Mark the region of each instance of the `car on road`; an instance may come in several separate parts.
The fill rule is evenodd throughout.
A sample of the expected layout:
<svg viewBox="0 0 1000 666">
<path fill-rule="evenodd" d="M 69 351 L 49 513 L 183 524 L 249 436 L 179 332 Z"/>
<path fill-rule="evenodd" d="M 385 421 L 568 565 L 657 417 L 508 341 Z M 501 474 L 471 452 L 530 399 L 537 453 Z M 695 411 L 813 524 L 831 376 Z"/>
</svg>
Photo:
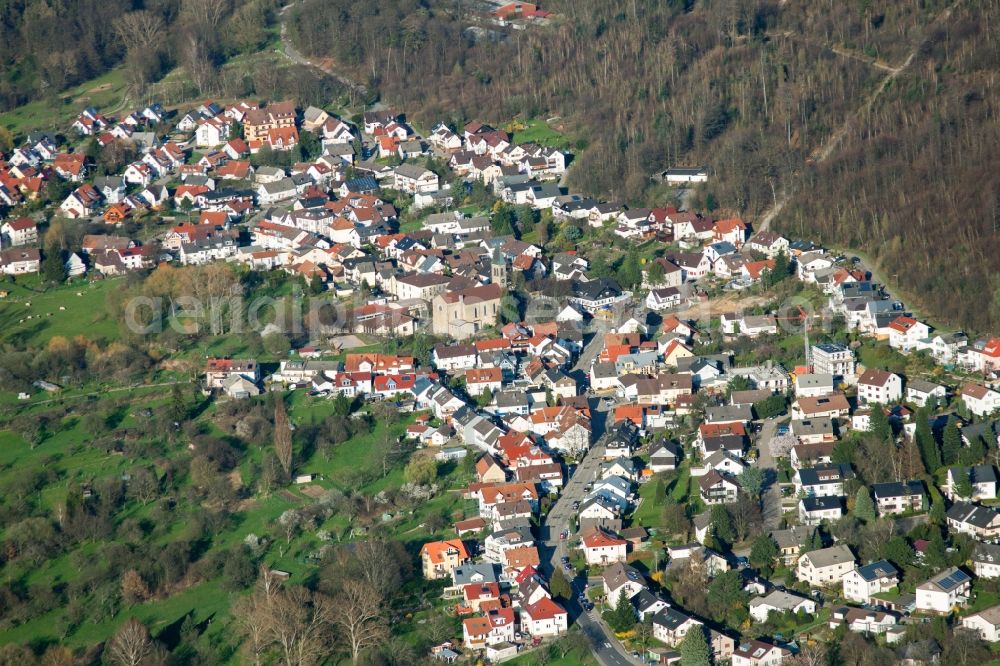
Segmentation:
<svg viewBox="0 0 1000 666">
<path fill-rule="evenodd" d="M 738 568 L 744 568 L 749 565 L 749 561 L 747 557 L 743 556 L 737 556 L 736 559 L 736 563 Z"/>
<path fill-rule="evenodd" d="M 851 256 L 851 263 L 855 264 L 859 264 L 861 263 L 861 259 L 857 256 L 853 256 L 852 258 Z"/>
<path fill-rule="evenodd" d="M 560 539 L 565 541 L 568 537 L 568 530 L 563 530 L 560 534 Z"/>
<path fill-rule="evenodd" d="M 789 434 L 790 430 L 789 426 L 784 424 L 778 426 L 776 432 L 777 436 L 783 436 Z"/>
<path fill-rule="evenodd" d="M 576 500 L 572 503 L 572 507 L 574 511 L 579 509 L 580 505 L 580 500 Z"/>
</svg>

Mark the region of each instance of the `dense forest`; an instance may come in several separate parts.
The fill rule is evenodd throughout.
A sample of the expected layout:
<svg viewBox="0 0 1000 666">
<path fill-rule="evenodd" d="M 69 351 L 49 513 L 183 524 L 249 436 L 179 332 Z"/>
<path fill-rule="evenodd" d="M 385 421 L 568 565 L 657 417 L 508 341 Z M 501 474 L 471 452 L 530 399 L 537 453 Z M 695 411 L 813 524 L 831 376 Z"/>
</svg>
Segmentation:
<svg viewBox="0 0 1000 666">
<path fill-rule="evenodd" d="M 0 44 L 5 45 L 0 60 L 0 111 L 40 99 L 54 99 L 69 87 L 103 74 L 114 66 L 123 65 L 126 81 L 136 93 L 141 93 L 149 83 L 157 80 L 179 65 L 200 94 L 210 91 L 219 68 L 230 56 L 259 48 L 267 39 L 266 29 L 274 9 L 280 4 L 275 0 L 1 0 L 0 5 Z"/>
<path fill-rule="evenodd" d="M 897 276 L 904 295 L 935 319 L 979 332 L 1000 328 L 1000 253 L 996 253 L 998 131 L 994 74 L 999 61 L 994 33 L 1000 6 L 996 0 L 823 1 L 731 0 L 601 2 L 597 0 L 553 0 L 544 6 L 558 15 L 548 25 L 504 32 L 467 2 L 305 0 L 296 7 L 290 31 L 303 52 L 332 59 L 340 69 L 422 121 L 482 119 L 501 123 L 513 117 L 561 116 L 576 138 L 577 159 L 569 181 L 574 188 L 637 204 L 659 203 L 669 194 L 649 177 L 667 165 L 709 164 L 713 178 L 696 203 L 755 219 L 786 194 L 799 194 L 775 221 L 780 229 L 872 251 L 882 272 Z M 973 284 L 989 285 L 990 299 L 954 299 L 954 289 Z M 916 55 L 869 108 L 889 73 L 907 63 L 912 52 Z M 829 142 L 829 161 L 816 159 Z M 850 132 L 837 133 L 850 121 Z"/>
</svg>

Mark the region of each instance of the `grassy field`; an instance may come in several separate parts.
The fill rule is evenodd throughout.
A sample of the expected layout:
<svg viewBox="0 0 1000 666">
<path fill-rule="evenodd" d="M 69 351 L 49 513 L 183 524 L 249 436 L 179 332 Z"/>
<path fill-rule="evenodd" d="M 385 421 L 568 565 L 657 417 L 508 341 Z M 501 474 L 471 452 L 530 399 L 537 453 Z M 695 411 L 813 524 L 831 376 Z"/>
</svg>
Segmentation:
<svg viewBox="0 0 1000 666">
<path fill-rule="evenodd" d="M 526 143 L 533 142 L 545 146 L 561 149 L 566 149 L 570 147 L 570 141 L 568 137 L 552 128 L 544 119 L 532 119 L 522 123 L 527 126 L 523 129 L 517 130 L 513 133 L 513 140 L 517 143 Z"/>
<path fill-rule="evenodd" d="M 55 130 L 63 131 L 83 109 L 92 106 L 104 113 L 119 112 L 124 105 L 125 85 L 122 70 L 114 69 L 99 77 L 83 83 L 67 92 L 60 95 L 57 103 L 47 100 L 38 100 L 4 113 L 0 114 L 0 124 L 16 135 L 36 129 Z"/>
<path fill-rule="evenodd" d="M 16 283 L 5 283 L 0 286 L 0 291 L 7 291 L 7 296 L 0 301 L 0 341 L 14 343 L 20 347 L 45 345 L 52 337 L 59 335 L 69 337 L 84 335 L 93 340 L 111 340 L 117 338 L 118 324 L 107 312 L 106 303 L 107 295 L 123 283 L 123 279 L 108 279 L 92 283 L 80 281 L 41 291 L 37 279 L 19 278 Z"/>
<path fill-rule="evenodd" d="M 149 453 L 128 455 L 108 454 L 105 448 L 91 445 L 93 438 L 80 416 L 72 413 L 50 424 L 51 435 L 31 449 L 19 433 L 0 426 L 0 487 L 9 492 L 26 472 L 43 470 L 58 480 L 45 484 L 37 499 L 37 510 L 52 514 L 66 501 L 70 484 L 90 484 L 109 477 L 119 477 L 137 464 L 161 467 L 170 459 L 186 455 L 184 442 L 163 441 L 134 449 Z M 225 589 L 221 577 L 180 586 L 168 596 L 121 609 L 110 617 L 99 615 L 67 630 L 66 609 L 61 607 L 1 632 L 0 642 L 35 643 L 56 640 L 71 647 L 87 647 L 107 638 L 125 617 L 134 615 L 149 626 L 154 636 L 172 633 L 187 616 L 207 627 L 201 639 L 221 648 L 235 647 L 228 607 L 238 593 Z M 224 530 L 212 535 L 207 551 L 227 552 L 251 534 L 273 537 L 263 560 L 270 566 L 290 572 L 292 583 L 302 583 L 314 575 L 317 569 L 310 556 L 325 544 L 316 536 L 321 530 L 331 534 L 332 543 L 358 537 L 358 521 L 338 512 L 318 525 L 295 536 L 288 545 L 276 535 L 276 520 L 286 509 L 305 507 L 313 501 L 303 487 L 292 485 L 265 496 L 254 495 L 241 503 Z M 334 448 L 328 456 L 313 453 L 296 464 L 298 472 L 319 474 L 315 487 L 368 496 L 402 485 L 406 457 L 384 470 L 379 449 L 402 434 L 413 417 L 405 415 L 392 425 L 376 419 L 374 430 L 359 435 Z M 404 510 L 393 509 L 391 518 L 378 527 L 388 536 L 404 543 L 412 553 L 427 539 L 444 537 L 447 526 L 435 533 L 427 525 L 428 517 L 463 515 L 472 509 L 469 502 L 447 488 L 459 488 L 471 478 L 466 466 L 451 464 L 441 466 L 438 483 L 443 490 L 431 499 Z M 36 564 L 18 561 L 6 564 L 5 576 L 27 587 L 58 588 L 76 579 L 83 563 L 99 555 L 99 540 Z M 148 409 L 163 408 L 169 400 L 169 391 L 162 390 L 128 395 L 120 410 L 117 428 L 135 428 Z M 298 426 L 320 422 L 333 412 L 333 402 L 296 392 L 286 398 L 290 421 Z M 201 507 L 182 492 L 176 497 L 175 522 L 157 527 L 156 544 L 192 538 L 186 518 Z M 127 520 L 157 521 L 156 501 L 144 506 L 132 501 L 115 516 L 116 523 Z M 241 477 L 248 478 L 252 467 L 260 462 L 266 446 L 248 446 L 237 469 Z M 197 418 L 203 432 L 222 438 L 227 436 L 215 423 L 216 405 L 210 404 Z M 86 410 L 111 410 L 123 396 L 106 395 L 86 404 Z M 412 619 L 400 632 L 419 632 L 420 626 Z M 42 408 L 19 405 L 21 410 Z M 227 663 L 239 663 L 237 656 Z"/>
</svg>

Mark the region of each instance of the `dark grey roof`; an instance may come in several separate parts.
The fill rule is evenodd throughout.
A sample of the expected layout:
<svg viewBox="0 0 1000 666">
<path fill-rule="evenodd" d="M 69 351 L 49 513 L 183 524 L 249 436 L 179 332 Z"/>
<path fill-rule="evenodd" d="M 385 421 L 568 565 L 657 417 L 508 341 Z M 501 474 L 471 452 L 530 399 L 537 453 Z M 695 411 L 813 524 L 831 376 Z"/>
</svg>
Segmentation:
<svg viewBox="0 0 1000 666">
<path fill-rule="evenodd" d="M 946 517 L 951 520 L 962 523 L 967 523 L 979 528 L 988 528 L 997 517 L 997 511 L 991 508 L 962 502 L 956 502 L 946 513 Z"/>
<path fill-rule="evenodd" d="M 899 576 L 899 570 L 893 565 L 885 560 L 880 560 L 857 568 L 858 573 L 862 576 L 863 579 L 869 582 L 885 577 Z"/>
<path fill-rule="evenodd" d="M 830 463 L 820 465 L 810 468 L 801 468 L 798 472 L 799 477 L 803 485 L 817 485 L 827 483 L 832 483 L 854 478 L 854 474 L 849 465 L 845 464 Z"/>
<path fill-rule="evenodd" d="M 805 511 L 810 512 L 836 509 L 842 506 L 840 497 L 831 496 L 824 496 L 822 497 L 806 497 L 801 500 Z"/>
<path fill-rule="evenodd" d="M 573 284 L 574 295 L 579 298 L 592 301 L 601 300 L 607 298 L 616 298 L 622 294 L 621 288 L 615 280 L 610 278 L 599 278 L 599 279 L 582 282 L 575 281 Z"/>
<path fill-rule="evenodd" d="M 653 617 L 653 623 L 666 627 L 668 631 L 674 631 L 692 618 L 672 607 L 668 607 L 660 610 Z"/>
<path fill-rule="evenodd" d="M 875 483 L 871 486 L 876 499 L 886 497 L 900 497 L 916 495 L 923 495 L 924 489 L 922 482 L 918 480 L 911 480 L 903 482 Z"/>
</svg>

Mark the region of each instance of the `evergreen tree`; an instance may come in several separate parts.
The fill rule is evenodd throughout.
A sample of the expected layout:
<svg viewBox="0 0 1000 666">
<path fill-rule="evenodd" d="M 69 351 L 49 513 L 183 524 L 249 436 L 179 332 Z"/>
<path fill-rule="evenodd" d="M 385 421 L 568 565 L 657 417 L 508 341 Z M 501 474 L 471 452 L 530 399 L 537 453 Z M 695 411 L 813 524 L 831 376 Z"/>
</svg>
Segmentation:
<svg viewBox="0 0 1000 666">
<path fill-rule="evenodd" d="M 660 505 L 664 504 L 666 493 L 666 488 L 664 479 L 661 476 L 657 481 L 655 488 L 655 504 Z"/>
<path fill-rule="evenodd" d="M 681 666 L 710 666 L 711 662 L 709 648 L 703 625 L 698 625 L 690 629 L 682 641 L 679 647 Z"/>
<path fill-rule="evenodd" d="M 962 441 L 961 434 L 957 425 L 957 419 L 954 417 L 950 417 L 943 430 L 942 437 L 942 460 L 944 465 L 952 465 L 957 462 L 962 446 Z"/>
<path fill-rule="evenodd" d="M 755 501 L 759 501 L 765 482 L 765 476 L 763 471 L 758 467 L 748 467 L 737 477 L 737 481 L 743 491 L 751 498 Z"/>
<path fill-rule="evenodd" d="M 930 423 L 931 412 L 927 407 L 917 411 L 916 422 L 915 438 L 924 466 L 929 473 L 932 473 L 941 467 L 942 463 L 941 457 L 941 453 L 934 438 Z"/>
<path fill-rule="evenodd" d="M 820 527 L 817 527 L 813 532 L 808 545 L 809 551 L 819 550 L 825 547 L 825 541 L 823 533 Z"/>
<path fill-rule="evenodd" d="M 42 264 L 42 274 L 46 281 L 56 284 L 64 282 L 67 277 L 63 252 L 61 249 L 53 245 L 46 251 L 44 260 Z"/>
<path fill-rule="evenodd" d="M 491 229 L 495 235 L 501 236 L 514 234 L 514 216 L 512 211 L 509 206 L 501 206 L 495 211 L 491 221 Z"/>
<path fill-rule="evenodd" d="M 615 607 L 611 612 L 606 614 L 606 619 L 610 627 L 617 633 L 623 633 L 628 631 L 633 628 L 637 620 L 633 607 L 624 587 L 620 592 L 616 601 Z"/>
<path fill-rule="evenodd" d="M 875 504 L 868 489 L 863 486 L 857 490 L 855 499 L 854 510 L 854 514 L 858 519 L 867 524 L 875 521 L 877 517 Z"/>
<path fill-rule="evenodd" d="M 322 294 L 325 290 L 325 284 L 318 274 L 313 276 L 310 282 L 309 288 L 311 294 L 316 295 Z"/>
<path fill-rule="evenodd" d="M 954 491 L 957 496 L 963 499 L 967 500 L 971 498 L 974 491 L 970 476 L 971 470 L 964 468 L 953 468 L 954 482 Z"/>
<path fill-rule="evenodd" d="M 188 413 L 188 406 L 183 394 L 180 384 L 176 383 L 171 386 L 170 418 L 173 422 L 182 423 L 186 420 Z"/>
<path fill-rule="evenodd" d="M 572 596 L 572 589 L 570 584 L 563 572 L 560 568 L 556 568 L 550 580 L 550 590 L 553 596 L 563 599 L 570 599 Z"/>
<path fill-rule="evenodd" d="M 775 258 L 775 264 L 774 268 L 766 272 L 765 282 L 767 286 L 773 286 L 789 276 L 791 269 L 791 264 L 788 255 L 784 252 L 780 252 Z"/>
<path fill-rule="evenodd" d="M 726 508 L 721 505 L 714 505 L 711 510 L 710 515 L 710 521 L 715 537 L 727 546 L 731 545 L 736 540 L 736 534 L 732 524 L 731 518 Z"/>
<path fill-rule="evenodd" d="M 624 289 L 634 289 L 640 285 L 642 280 L 642 274 L 641 263 L 638 250 L 633 247 L 627 253 L 617 273 L 617 277 L 620 284 Z"/>
<path fill-rule="evenodd" d="M 932 502 L 929 513 L 929 518 L 931 522 L 937 525 L 941 525 L 945 522 L 946 514 L 943 501 L 935 501 L 937 502 Z"/>
<path fill-rule="evenodd" d="M 708 603 L 713 619 L 731 626 L 738 626 L 748 614 L 746 609 L 747 595 L 743 590 L 741 577 L 739 572 L 735 570 L 729 570 L 718 575 L 709 583 L 707 598 Z"/>
<path fill-rule="evenodd" d="M 647 270 L 647 280 L 650 286 L 654 287 L 662 283 L 665 276 L 665 271 L 663 265 L 658 261 L 654 261 L 649 266 Z"/>
<path fill-rule="evenodd" d="M 769 534 L 762 534 L 753 541 L 749 557 L 749 561 L 752 566 L 760 570 L 764 576 L 768 576 L 773 572 L 775 561 L 779 554 L 779 550 L 776 543 Z"/>
<path fill-rule="evenodd" d="M 890 442 L 893 438 L 893 434 L 891 425 L 881 405 L 876 403 L 870 406 L 871 412 L 869 423 L 868 432 L 880 442 Z"/>
<path fill-rule="evenodd" d="M 986 454 L 986 449 L 981 437 L 973 437 L 968 446 L 961 449 L 958 457 L 961 464 L 967 466 L 973 466 L 981 463 Z"/>
</svg>

